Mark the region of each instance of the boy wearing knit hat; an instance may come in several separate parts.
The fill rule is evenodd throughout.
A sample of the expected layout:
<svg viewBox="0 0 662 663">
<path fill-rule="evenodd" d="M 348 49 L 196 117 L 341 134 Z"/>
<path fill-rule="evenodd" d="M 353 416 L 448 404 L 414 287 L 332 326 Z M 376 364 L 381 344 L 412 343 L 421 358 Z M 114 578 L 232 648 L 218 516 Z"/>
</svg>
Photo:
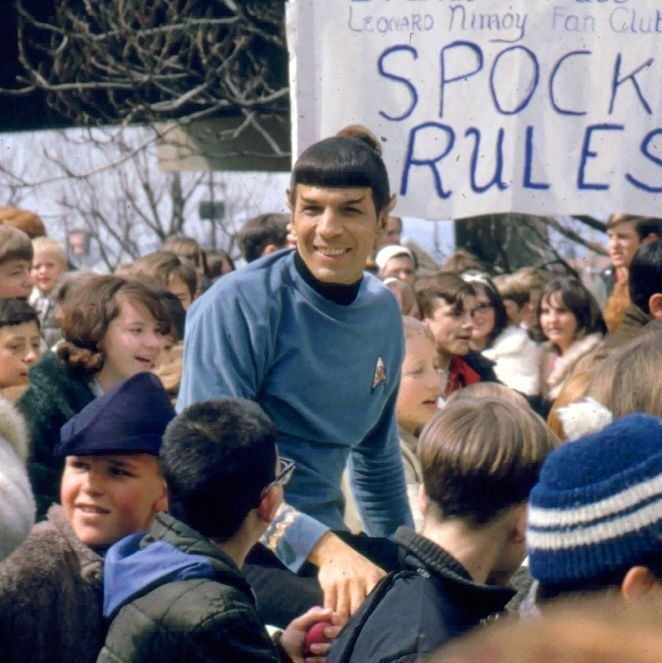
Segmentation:
<svg viewBox="0 0 662 663">
<path fill-rule="evenodd" d="M 168 396 L 158 379 L 150 373 L 139 373 L 94 400 L 62 427 L 61 440 L 53 453 L 66 459 L 61 488 L 61 505 L 55 503 L 49 510 L 46 521 L 36 525 L 26 542 L 0 566 L 0 648 L 4 660 L 59 661 L 95 661 L 103 643 L 104 627 L 101 610 L 103 555 L 107 548 L 121 538 L 149 528 L 158 512 L 167 508 L 165 484 L 158 465 L 158 455 L 163 432 L 175 413 Z"/>
<path fill-rule="evenodd" d="M 642 414 L 633 414 L 620 419 L 598 432 L 559 447 L 546 459 L 538 483 L 531 492 L 527 539 L 531 575 L 540 583 L 538 597 L 542 600 L 569 594 L 585 593 L 616 588 L 625 599 L 633 599 L 652 589 L 662 588 L 662 419 Z"/>
</svg>

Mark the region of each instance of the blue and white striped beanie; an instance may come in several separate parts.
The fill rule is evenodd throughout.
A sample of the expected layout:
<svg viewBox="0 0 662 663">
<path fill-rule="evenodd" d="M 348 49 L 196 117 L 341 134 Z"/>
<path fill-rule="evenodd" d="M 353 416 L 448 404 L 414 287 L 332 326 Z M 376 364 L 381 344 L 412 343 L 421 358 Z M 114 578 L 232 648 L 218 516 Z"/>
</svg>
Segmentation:
<svg viewBox="0 0 662 663">
<path fill-rule="evenodd" d="M 549 455 L 543 466 L 538 483 L 531 492 L 527 536 L 530 570 L 533 577 L 543 585 L 559 585 L 597 579 L 610 573 L 626 569 L 662 553 L 662 419 L 644 414 L 634 414 L 622 418 L 600 431 L 560 446 Z"/>
</svg>

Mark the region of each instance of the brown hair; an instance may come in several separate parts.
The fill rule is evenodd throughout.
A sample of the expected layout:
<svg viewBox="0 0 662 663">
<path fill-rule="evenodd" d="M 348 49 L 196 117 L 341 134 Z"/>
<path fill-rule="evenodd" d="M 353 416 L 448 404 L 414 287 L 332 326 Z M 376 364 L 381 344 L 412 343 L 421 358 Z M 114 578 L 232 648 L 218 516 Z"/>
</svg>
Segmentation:
<svg viewBox="0 0 662 663">
<path fill-rule="evenodd" d="M 173 236 L 166 239 L 162 245 L 161 251 L 169 251 L 193 263 L 196 268 L 201 270 L 204 275 L 207 276 L 207 271 L 206 256 L 204 251 L 196 240 L 190 237 L 184 236 Z"/>
<path fill-rule="evenodd" d="M 607 223 L 607 230 L 611 230 L 622 224 L 628 223 L 634 225 L 635 230 L 638 230 L 639 223 L 650 218 L 641 216 L 622 213 L 611 214 Z"/>
<path fill-rule="evenodd" d="M 24 232 L 32 239 L 47 235 L 43 222 L 39 216 L 31 211 L 19 209 L 12 206 L 0 207 L 0 224 L 10 227 L 14 227 Z"/>
<path fill-rule="evenodd" d="M 459 399 L 440 410 L 425 426 L 419 439 L 418 451 L 422 467 L 424 485 L 428 498 L 439 510 L 441 519 L 460 518 L 476 525 L 487 523 L 504 509 L 521 503 L 526 500 L 537 479 L 544 459 L 558 443 L 558 439 L 539 416 L 529 409 L 500 398 L 478 398 L 474 399 Z"/>
<path fill-rule="evenodd" d="M 11 226 L 0 225 L 0 264 L 9 260 L 21 260 L 32 261 L 33 257 L 33 250 L 32 243 L 29 236 L 22 231 Z"/>
<path fill-rule="evenodd" d="M 182 261 L 178 255 L 171 251 L 161 250 L 146 255 L 138 259 L 129 270 L 129 275 L 135 278 L 146 277 L 155 281 L 167 289 L 172 278 L 177 277 L 185 284 L 193 300 L 197 287 L 197 275 L 193 267 Z"/>
<path fill-rule="evenodd" d="M 662 389 L 660 389 L 660 366 L 662 366 L 662 332 L 661 325 L 653 325 L 653 329 L 645 331 L 637 337 L 608 356 L 594 373 L 586 394 L 602 404 L 612 412 L 615 419 L 633 413 L 641 412 L 662 418 Z"/>
<path fill-rule="evenodd" d="M 551 430 L 563 441 L 568 439 L 561 420 L 557 413 L 558 410 L 583 399 L 586 394 L 589 384 L 593 375 L 593 368 L 588 368 L 583 370 L 579 370 L 573 373 L 564 384 L 558 396 L 554 401 L 547 417 L 547 423 Z"/>
<path fill-rule="evenodd" d="M 455 305 L 458 311 L 463 310 L 465 297 L 470 296 L 475 296 L 475 289 L 458 275 L 439 271 L 419 278 L 415 287 L 419 307 L 423 318 L 432 318 L 438 306 L 437 298 L 442 298 L 448 305 Z"/>
<path fill-rule="evenodd" d="M 477 257 L 471 253 L 465 250 L 457 250 L 442 263 L 441 271 L 446 272 L 459 274 L 465 271 L 472 269 L 481 271 L 485 271 L 485 267 Z"/>
<path fill-rule="evenodd" d="M 159 330 L 164 334 L 169 333 L 172 325 L 169 314 L 152 288 L 140 281 L 112 275 L 92 277 L 74 285 L 63 306 L 62 334 L 65 340 L 58 348 L 58 355 L 72 371 L 85 375 L 93 375 L 102 369 L 104 358 L 99 346 L 111 321 L 119 315 L 122 302 L 127 300 L 145 307 L 159 324 Z"/>
<path fill-rule="evenodd" d="M 526 409 L 530 407 L 528 402 L 522 394 L 502 384 L 493 382 L 479 382 L 456 391 L 451 394 L 446 400 L 446 405 L 462 400 L 470 398 L 474 399 L 485 398 L 496 398 L 504 400 Z"/>
</svg>

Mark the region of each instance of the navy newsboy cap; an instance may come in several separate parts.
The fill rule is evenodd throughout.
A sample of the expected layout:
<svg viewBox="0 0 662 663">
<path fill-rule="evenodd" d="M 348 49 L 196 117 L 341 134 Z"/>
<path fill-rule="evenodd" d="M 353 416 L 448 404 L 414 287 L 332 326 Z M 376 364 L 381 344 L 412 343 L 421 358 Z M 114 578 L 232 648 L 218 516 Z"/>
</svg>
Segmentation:
<svg viewBox="0 0 662 663">
<path fill-rule="evenodd" d="M 147 453 L 158 455 L 163 435 L 168 424 L 176 414 L 165 390 L 157 377 L 150 372 L 141 372 L 122 382 L 90 403 L 81 411 L 64 424 L 60 431 L 60 442 L 55 446 L 54 457 L 93 455 L 117 453 Z"/>
</svg>

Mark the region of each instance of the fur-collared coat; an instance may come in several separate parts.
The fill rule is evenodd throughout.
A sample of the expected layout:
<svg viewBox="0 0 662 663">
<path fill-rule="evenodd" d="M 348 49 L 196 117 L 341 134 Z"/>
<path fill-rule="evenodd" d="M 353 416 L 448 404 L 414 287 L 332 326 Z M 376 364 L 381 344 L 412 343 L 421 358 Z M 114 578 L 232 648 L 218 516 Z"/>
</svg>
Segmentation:
<svg viewBox="0 0 662 663">
<path fill-rule="evenodd" d="M 556 362 L 552 361 L 559 356 L 554 346 L 549 342 L 543 345 L 541 368 L 541 391 L 544 399 L 553 400 L 558 396 L 565 383 L 581 360 L 597 349 L 601 343 L 603 336 L 599 333 L 594 333 L 576 340 Z"/>
<path fill-rule="evenodd" d="M 54 504 L 48 512 L 48 520 L 34 525 L 28 540 L 0 565 L 0 659 L 5 663 L 59 663 L 83 663 L 95 661 L 105 638 L 105 628 L 102 616 L 102 588 L 103 558 L 78 540 L 66 520 L 61 506 Z"/>
<path fill-rule="evenodd" d="M 6 559 L 29 535 L 35 519 L 35 504 L 25 464 L 28 456 L 28 437 L 24 420 L 11 402 L 0 396 L 0 560 Z"/>
</svg>

